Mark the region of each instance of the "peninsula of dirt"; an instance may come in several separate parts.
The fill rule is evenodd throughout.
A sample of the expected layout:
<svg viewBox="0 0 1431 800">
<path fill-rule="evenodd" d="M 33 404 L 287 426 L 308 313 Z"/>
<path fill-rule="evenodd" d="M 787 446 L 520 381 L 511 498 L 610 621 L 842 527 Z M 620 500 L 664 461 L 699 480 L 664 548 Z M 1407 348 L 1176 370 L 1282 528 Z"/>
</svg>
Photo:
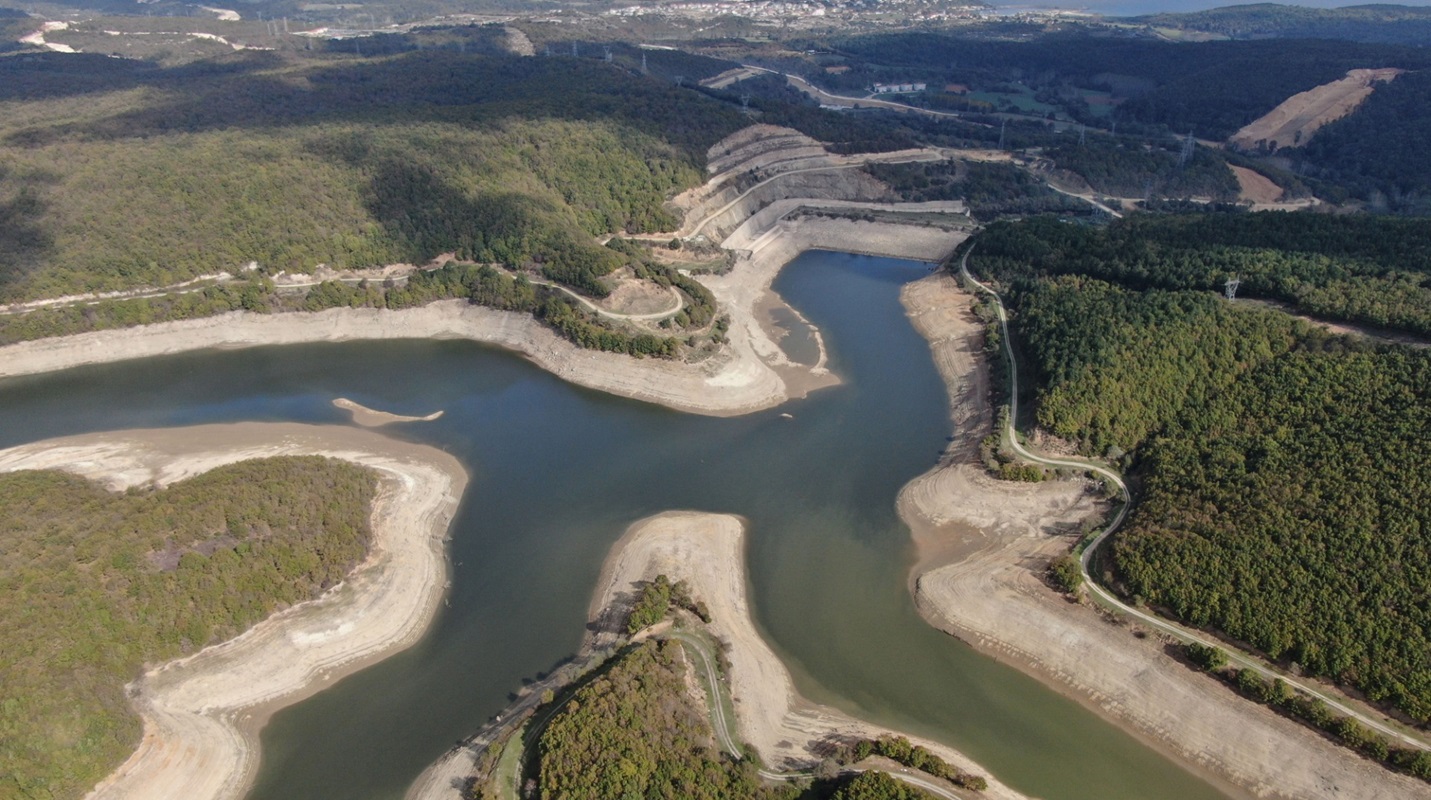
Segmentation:
<svg viewBox="0 0 1431 800">
<path fill-rule="evenodd" d="M 1211 780 L 1233 796 L 1410 798 L 1424 795 L 1424 784 L 1385 769 L 1262 706 L 1243 700 L 1220 683 L 1172 658 L 1161 639 L 1106 620 L 1089 606 L 1072 603 L 1046 585 L 1042 577 L 1051 561 L 1066 552 L 1081 535 L 1083 523 L 1100 515 L 1098 497 L 1083 482 L 1015 483 L 991 480 L 976 459 L 979 442 L 992 431 L 993 416 L 988 401 L 988 368 L 982 354 L 982 326 L 972 311 L 973 300 L 951 276 L 942 273 L 906 286 L 902 298 L 915 327 L 927 338 L 950 395 L 955 435 L 942 465 L 905 486 L 898 501 L 899 512 L 913 532 L 921 559 L 910 575 L 918 607 L 929 622 L 1063 691 Z"/>
<path fill-rule="evenodd" d="M 583 651 L 603 651 L 624 642 L 631 602 L 645 584 L 661 575 L 690 587 L 691 596 L 703 602 L 711 620 L 704 629 L 722 643 L 729 664 L 726 676 L 735 713 L 738 742 L 753 747 L 761 757 L 767 779 L 779 779 L 782 773 L 806 772 L 823 761 L 822 746 L 877 737 L 895 732 L 858 720 L 830 707 L 814 704 L 797 694 L 788 670 L 754 627 L 746 593 L 744 521 L 734 515 L 672 510 L 634 523 L 612 549 L 603 567 L 589 610 L 588 636 Z M 468 748 L 456 748 L 428 769 L 407 793 L 407 800 L 461 800 L 460 788 L 476 765 Z M 958 751 L 933 741 L 913 739 L 960 770 L 987 776 L 987 772 Z M 1012 799 L 1024 796 L 990 777 L 981 796 Z M 957 796 L 945 789 L 939 796 Z"/>
<path fill-rule="evenodd" d="M 145 672 L 128 689 L 143 720 L 143 741 L 129 759 L 90 793 L 91 798 L 138 800 L 237 798 L 245 793 L 258 765 L 258 732 L 273 712 L 311 695 L 336 680 L 416 642 L 435 612 L 446 585 L 444 542 L 468 477 L 456 459 L 434 448 L 404 443 L 348 427 L 244 423 L 183 428 L 99 433 L 49 440 L 0 451 L 0 471 L 59 469 L 97 481 L 116 491 L 142 486 L 163 486 L 236 462 L 273 456 L 322 455 L 369 467 L 380 475 L 379 493 L 371 511 L 372 543 L 368 558 L 342 582 L 316 599 L 280 612 L 233 639 Z"/>
</svg>

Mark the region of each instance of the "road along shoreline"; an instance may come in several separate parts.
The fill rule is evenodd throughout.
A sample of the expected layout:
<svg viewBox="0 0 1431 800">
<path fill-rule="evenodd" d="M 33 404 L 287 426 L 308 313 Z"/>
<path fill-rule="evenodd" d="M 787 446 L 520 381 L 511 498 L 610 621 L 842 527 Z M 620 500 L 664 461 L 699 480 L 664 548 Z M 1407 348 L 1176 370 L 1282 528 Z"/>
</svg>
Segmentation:
<svg viewBox="0 0 1431 800">
<path fill-rule="evenodd" d="M 274 456 L 323 455 L 374 469 L 381 479 L 371 514 L 373 539 L 369 555 L 345 580 L 316 599 L 274 614 L 235 638 L 150 670 L 128 687 L 144 726 L 139 748 L 88 795 L 93 800 L 213 800 L 243 797 L 260 763 L 258 733 L 274 712 L 320 691 L 340 679 L 417 642 L 434 617 L 447 583 L 445 541 L 468 478 L 457 459 L 435 448 L 406 443 L 351 427 L 271 423 L 243 423 L 167 429 L 106 432 L 47 440 L 0 451 L 0 470 L 61 469 L 99 482 L 116 491 L 148 484 L 163 486 L 234 462 Z"/>
<path fill-rule="evenodd" d="M 1073 481 L 1018 485 L 990 479 L 978 462 L 978 443 L 993 430 L 993 414 L 988 402 L 988 366 L 982 355 L 983 327 L 972 311 L 973 299 L 950 274 L 941 273 L 908 285 L 901 296 L 916 328 L 925 336 L 949 391 L 955 437 L 941 466 L 907 484 L 898 501 L 899 514 L 911 528 L 920 556 L 910 578 L 919 610 L 931 624 L 1020 669 L 1073 698 L 1236 797 L 1306 797 L 1407 798 L 1424 796 L 1425 784 L 1387 770 L 1264 707 L 1245 701 L 1218 681 L 1177 661 L 1159 636 L 1103 618 L 1091 606 L 1072 603 L 1046 585 L 1042 577 L 1049 563 L 1069 550 L 1086 526 L 1104 513 L 1089 485 Z"/>
</svg>

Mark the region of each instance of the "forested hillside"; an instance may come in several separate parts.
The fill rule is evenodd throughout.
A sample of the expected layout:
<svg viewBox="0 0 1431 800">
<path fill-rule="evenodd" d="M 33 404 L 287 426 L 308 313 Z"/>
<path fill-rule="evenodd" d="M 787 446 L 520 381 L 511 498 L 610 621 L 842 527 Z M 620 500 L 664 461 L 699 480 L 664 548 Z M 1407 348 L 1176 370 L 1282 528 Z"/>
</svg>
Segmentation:
<svg viewBox="0 0 1431 800">
<path fill-rule="evenodd" d="M 1402 75 L 1389 83 L 1379 84 L 1373 93 L 1355 112 L 1322 128 L 1302 147 L 1284 155 L 1296 160 L 1307 174 L 1346 186 L 1357 195 L 1368 199 L 1376 211 L 1387 208 L 1424 214 L 1431 210 L 1431 68 Z"/>
<path fill-rule="evenodd" d="M 1235 38 L 1254 39 L 1272 37 L 1299 39 L 1341 39 L 1363 42 L 1391 43 L 1421 46 L 1431 39 L 1431 9 L 1397 4 L 1369 4 L 1338 8 L 1316 8 L 1278 3 L 1258 3 L 1223 7 L 1183 14 L 1167 13 L 1128 18 L 1128 22 L 1144 24 L 1160 28 L 1207 32 Z"/>
<path fill-rule="evenodd" d="M 678 641 L 650 639 L 632 646 L 589 678 L 566 699 L 558 700 L 558 709 L 536 738 L 531 777 L 538 796 L 558 800 L 607 800 L 611 798 L 666 798 L 692 800 L 931 800 L 935 796 L 875 770 L 841 774 L 841 768 L 879 754 L 975 792 L 985 788 L 985 779 L 959 771 L 925 749 L 897 736 L 838 745 L 830 765 L 795 783 L 761 778 L 759 760 L 748 755 L 735 759 L 719 750 L 706 706 L 692 690 L 690 666 Z M 475 796 L 480 800 L 500 796 L 501 791 L 479 781 Z M 651 621 L 632 619 L 633 630 Z"/>
<path fill-rule="evenodd" d="M 1251 214 L 1138 215 L 1102 228 L 1068 225 L 1052 219 L 993 225 L 981 236 L 972 261 L 986 272 L 1011 278 L 1053 274 L 1081 274 L 1109 280 L 1134 288 L 1195 289 L 1221 290 L 1227 278 L 1241 279 L 1240 295 L 1290 301 L 1308 314 L 1431 335 L 1431 223 L 1426 220 L 1272 212 Z"/>
<path fill-rule="evenodd" d="M 1279 660 L 1360 689 L 1373 702 L 1390 704 L 1423 723 L 1431 720 L 1431 481 L 1431 354 L 1399 349 L 1383 352 L 1295 352 L 1266 363 L 1178 420 L 1147 449 L 1143 500 L 1113 547 L 1116 566 L 1131 593 L 1197 626 L 1213 626 Z"/>
<path fill-rule="evenodd" d="M 1082 451 L 1131 466 L 1136 506 L 1112 547 L 1111 578 L 1125 593 L 1192 624 L 1224 632 L 1290 667 L 1344 683 L 1423 722 L 1431 719 L 1431 490 L 1425 468 L 1431 457 L 1431 352 L 1342 337 L 1245 301 L 1229 303 L 1216 293 L 1225 274 L 1242 274 L 1248 285 L 1326 314 L 1323 297 L 1344 295 L 1354 305 L 1358 286 L 1409 312 L 1394 318 L 1404 327 L 1425 332 L 1427 252 L 1422 220 L 1262 214 L 1133 218 L 1100 230 L 1043 220 L 994 225 L 974 240 L 971 270 L 1004 283 L 1014 337 L 1034 371 L 1037 424 L 1075 442 Z M 1358 319 L 1383 306 L 1367 301 L 1355 314 L 1346 303 L 1333 309 Z"/>
<path fill-rule="evenodd" d="M 1078 34 L 1042 36 L 1030 41 L 982 40 L 950 34 L 902 33 L 854 37 L 834 42 L 834 49 L 851 69 L 843 74 L 814 76 L 822 85 L 848 90 L 868 87 L 871 83 L 914 80 L 954 82 L 997 93 L 1007 84 L 1019 83 L 1042 101 L 1092 122 L 1098 117 L 1079 113 L 1079 88 L 1110 92 L 1117 104 L 1111 115 L 1123 130 L 1193 132 L 1200 138 L 1223 139 L 1275 107 L 1291 95 L 1340 78 L 1350 69 L 1393 66 L 1415 69 L 1431 66 L 1431 55 L 1419 48 L 1335 41 L 1277 40 L 1182 43 Z"/>
<path fill-rule="evenodd" d="M 668 194 L 701 180 L 705 149 L 746 120 L 727 105 L 593 59 L 524 59 L 426 51 L 373 59 L 246 54 L 172 69 L 61 54 L 0 60 L 0 301 L 166 283 L 256 262 L 269 271 L 421 262 L 448 251 L 473 260 L 538 265 L 550 277 L 584 289 L 622 262 L 591 241 L 599 233 L 668 229 L 677 223 L 661 206 Z"/>
<path fill-rule="evenodd" d="M 1077 173 L 1097 192 L 1118 197 L 1145 198 L 1201 198 L 1224 201 L 1237 199 L 1239 189 L 1236 179 L 1219 153 L 1204 147 L 1196 147 L 1187 163 L 1180 163 L 1179 155 L 1171 147 L 1153 148 L 1134 142 L 1120 142 L 1109 137 L 1094 134 L 1081 144 L 1063 143 L 1044 152 L 1058 167 Z"/>
<path fill-rule="evenodd" d="M 1086 214 L 1090 208 L 1085 202 L 1054 191 L 1027 171 L 1008 164 L 954 161 L 929 163 L 872 164 L 866 167 L 871 174 L 888 184 L 906 200 L 914 202 L 949 200 L 964 200 L 976 220 L 989 221 L 1004 215 L 1056 212 L 1067 214 Z"/>
<path fill-rule="evenodd" d="M 755 761 L 732 761 L 718 752 L 705 709 L 694 701 L 686 686 L 686 666 L 679 643 L 648 641 L 624 656 L 606 672 L 579 690 L 543 730 L 537 748 L 541 797 L 565 800 L 600 800 L 624 797 L 679 797 L 694 800 L 789 798 L 799 795 L 795 790 L 763 788 Z"/>
<path fill-rule="evenodd" d="M 250 461 L 223 467 L 158 491 L 112 493 L 83 479 L 57 472 L 19 472 L 0 476 L 0 675 L 0 798 L 77 798 L 127 757 L 140 740 L 140 721 L 131 708 L 123 687 L 145 666 L 163 662 L 233 636 L 281 608 L 313 597 L 337 582 L 365 556 L 370 536 L 369 513 L 377 482 L 373 472 L 347 463 L 318 457 L 289 457 Z"/>
</svg>

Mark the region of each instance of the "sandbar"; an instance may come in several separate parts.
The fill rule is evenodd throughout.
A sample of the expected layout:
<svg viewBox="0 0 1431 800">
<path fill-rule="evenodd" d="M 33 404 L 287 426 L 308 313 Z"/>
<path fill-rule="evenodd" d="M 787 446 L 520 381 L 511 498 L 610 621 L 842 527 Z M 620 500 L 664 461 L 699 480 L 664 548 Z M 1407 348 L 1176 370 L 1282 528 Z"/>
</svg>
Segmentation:
<svg viewBox="0 0 1431 800">
<path fill-rule="evenodd" d="M 405 443 L 351 427 L 260 423 L 242 423 L 169 429 L 119 431 L 53 439 L 0 451 L 0 470 L 61 469 L 99 482 L 113 490 L 148 484 L 163 486 L 229 463 L 279 455 L 325 455 L 368 467 L 380 474 L 380 487 L 372 509 L 373 543 L 368 557 L 341 583 L 318 598 L 277 613 L 237 637 L 150 670 L 128 687 L 143 721 L 143 740 L 131 757 L 88 795 L 96 800 L 204 800 L 242 797 L 255 775 L 259 760 L 258 733 L 273 712 L 316 693 L 336 680 L 417 642 L 435 613 L 447 583 L 445 541 L 468 478 L 458 460 L 436 448 Z"/>
<path fill-rule="evenodd" d="M 336 407 L 349 411 L 354 423 L 363 427 L 378 427 L 401 422 L 412 422 L 435 421 L 443 416 L 444 411 L 440 410 L 424 416 L 407 416 L 378 410 L 367 407 L 347 398 L 336 398 L 331 403 Z"/>
</svg>

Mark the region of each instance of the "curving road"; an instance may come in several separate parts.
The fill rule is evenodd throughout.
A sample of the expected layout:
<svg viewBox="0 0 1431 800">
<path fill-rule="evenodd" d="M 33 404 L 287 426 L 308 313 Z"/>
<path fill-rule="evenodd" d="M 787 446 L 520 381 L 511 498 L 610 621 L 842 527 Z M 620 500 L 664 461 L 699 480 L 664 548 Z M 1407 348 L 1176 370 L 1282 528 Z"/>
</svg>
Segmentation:
<svg viewBox="0 0 1431 800">
<path fill-rule="evenodd" d="M 1255 658 L 1185 627 L 1127 605 L 1093 579 L 1088 569 L 1094 552 L 1123 522 L 1130 506 L 1131 496 L 1126 484 L 1118 474 L 1100 465 L 1082 460 L 1051 459 L 1031 453 L 1017 439 L 1013 410 L 1018 405 L 1018 372 L 1010 338 L 1006 311 L 1001 298 L 992 288 L 976 280 L 968 270 L 967 261 L 971 247 L 961 257 L 960 273 L 969 282 L 992 297 L 995 302 L 1009 366 L 1010 382 L 1010 410 L 1006 433 L 1013 449 L 1021 456 L 1036 463 L 1091 471 L 1111 480 L 1118 489 L 1122 504 L 1114 518 L 1083 550 L 1079 561 L 1084 580 L 1097 599 L 1125 614 L 1184 643 L 1194 643 L 1223 650 L 1232 664 L 1249 669 L 1267 679 L 1279 679 L 1288 685 L 1322 701 L 1329 707 L 1384 735 L 1421 750 L 1431 750 L 1427 742 L 1374 718 L 1319 690 L 1268 666 Z"/>
<path fill-rule="evenodd" d="M 575 299 L 585 307 L 597 314 L 612 319 L 638 321 L 658 320 L 676 314 L 684 308 L 684 298 L 674 286 L 667 286 L 675 301 L 674 307 L 659 312 L 639 314 L 629 314 L 611 311 L 602 308 L 594 303 L 588 298 L 566 287 L 546 279 L 535 278 L 528 276 L 529 283 L 556 289 Z"/>
</svg>

